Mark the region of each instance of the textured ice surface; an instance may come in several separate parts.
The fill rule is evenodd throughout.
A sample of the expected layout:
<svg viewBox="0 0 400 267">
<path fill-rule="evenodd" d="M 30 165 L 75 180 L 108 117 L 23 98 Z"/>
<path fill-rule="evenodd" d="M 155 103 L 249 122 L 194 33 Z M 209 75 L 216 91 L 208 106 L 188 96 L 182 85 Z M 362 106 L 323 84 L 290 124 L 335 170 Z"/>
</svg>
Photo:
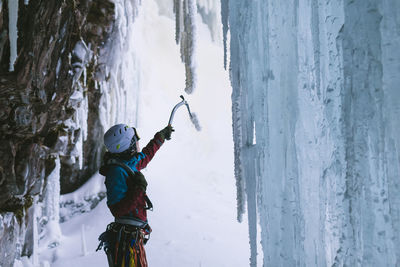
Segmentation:
<svg viewBox="0 0 400 267">
<path fill-rule="evenodd" d="M 400 51 L 400 2 L 395 0 L 381 1 L 252 1 L 230 0 L 229 5 L 229 19 L 225 21 L 224 30 L 229 24 L 231 39 L 231 80 L 233 88 L 233 128 L 235 144 L 235 170 L 238 192 L 238 216 L 240 220 L 247 205 L 251 243 L 251 266 L 257 266 L 257 227 L 261 228 L 261 242 L 265 266 L 400 266 L 400 134 L 400 90 Z M 222 1 L 222 19 L 228 14 L 228 2 Z"/>
<path fill-rule="evenodd" d="M 100 101 L 99 114 L 103 128 L 107 129 L 113 125 L 119 123 L 126 123 L 133 126 L 137 125 L 137 111 L 139 107 L 138 99 L 140 84 L 140 66 L 134 44 L 135 41 L 132 32 L 133 23 L 137 15 L 137 10 L 140 0 L 135 0 L 131 1 L 115 0 L 115 17 L 117 26 L 113 32 L 112 36 L 106 45 L 106 49 L 109 54 L 108 58 L 103 57 L 99 58 L 104 66 L 104 72 L 109 79 L 99 82 L 99 89 L 102 93 L 102 97 Z"/>
</svg>

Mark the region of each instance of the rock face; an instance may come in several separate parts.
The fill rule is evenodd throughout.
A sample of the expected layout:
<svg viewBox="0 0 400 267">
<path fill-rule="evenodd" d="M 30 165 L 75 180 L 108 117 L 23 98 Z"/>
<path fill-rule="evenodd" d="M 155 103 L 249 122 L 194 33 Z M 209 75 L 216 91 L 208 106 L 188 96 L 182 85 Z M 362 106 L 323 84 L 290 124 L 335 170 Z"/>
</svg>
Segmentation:
<svg viewBox="0 0 400 267">
<path fill-rule="evenodd" d="M 23 1 L 19 1 L 18 20 L 17 58 L 14 67 L 14 71 L 10 72 L 9 9 L 8 1 L 0 2 L 0 241 L 0 266 L 11 266 L 15 257 L 25 254 L 30 255 L 29 242 L 25 242 L 26 228 L 33 222 L 28 209 L 36 199 L 41 200 L 46 178 L 55 166 L 55 157 L 59 158 L 61 163 L 61 193 L 71 192 L 85 182 L 99 167 L 102 149 L 101 145 L 103 129 L 99 116 L 99 105 L 102 94 L 98 84 L 108 80 L 107 61 L 109 55 L 110 40 L 115 32 L 115 4 L 110 1 L 73 0 L 61 1 L 47 1 L 31 0 L 26 6 Z M 24 247 L 11 252 L 4 248 L 26 243 Z"/>
</svg>

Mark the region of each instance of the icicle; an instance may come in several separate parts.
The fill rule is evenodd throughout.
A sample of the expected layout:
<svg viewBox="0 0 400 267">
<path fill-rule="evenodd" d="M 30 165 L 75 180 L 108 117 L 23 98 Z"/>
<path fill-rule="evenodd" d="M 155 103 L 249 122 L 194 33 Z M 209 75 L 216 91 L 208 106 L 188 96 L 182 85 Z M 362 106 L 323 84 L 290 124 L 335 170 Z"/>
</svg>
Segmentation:
<svg viewBox="0 0 400 267">
<path fill-rule="evenodd" d="M 82 250 L 82 256 L 86 256 L 87 254 L 86 235 L 85 237 L 85 226 L 83 223 L 81 226 L 81 236 L 82 248 L 81 246 Z"/>
<path fill-rule="evenodd" d="M 195 2 L 194 0 L 184 0 L 184 7 L 185 13 L 184 18 L 184 22 L 185 40 L 181 44 L 182 48 L 183 46 L 184 56 L 183 54 L 185 64 L 186 74 L 186 85 L 185 92 L 190 94 L 194 91 L 196 81 L 195 72 L 194 62 L 195 42 L 195 16 L 197 12 Z"/>
<path fill-rule="evenodd" d="M 185 90 L 189 95 L 193 92 L 196 85 L 195 63 L 194 59 L 195 49 L 195 44 L 196 26 L 195 17 L 197 13 L 196 3 L 195 0 L 183 0 L 182 4 L 181 0 L 174 0 L 174 10 L 176 17 L 176 39 L 177 43 L 181 42 L 180 43 L 181 58 L 185 65 L 186 79 Z M 182 27 L 182 20 L 183 22 L 183 30 Z"/>
<path fill-rule="evenodd" d="M 45 205 L 46 213 L 50 221 L 57 221 L 58 223 L 59 215 L 59 207 L 60 185 L 60 160 L 58 156 L 57 157 L 55 161 L 55 168 L 47 178 L 46 193 Z"/>
<path fill-rule="evenodd" d="M 257 141 L 256 140 L 256 128 L 255 121 L 253 121 L 253 138 L 252 145 L 256 145 Z"/>
<path fill-rule="evenodd" d="M 60 186 L 60 160 L 58 156 L 55 160 L 55 168 L 47 178 L 46 190 L 44 200 L 44 216 L 46 216 L 48 220 L 46 224 L 44 233 L 40 242 L 41 246 L 48 247 L 53 247 L 58 246 L 61 236 L 61 229 L 59 223 L 59 218 Z"/>
<path fill-rule="evenodd" d="M 176 27 L 175 36 L 176 44 L 180 44 L 179 43 L 181 36 L 181 23 L 182 25 L 181 14 L 182 10 L 180 9 L 182 8 L 181 4 L 181 0 L 174 0 L 174 5 L 175 19 Z"/>
<path fill-rule="evenodd" d="M 78 81 L 76 85 L 77 85 L 77 89 L 70 97 L 70 105 L 76 109 L 76 114 L 75 112 L 73 121 L 74 123 L 73 127 L 76 129 L 80 128 L 79 137 L 75 145 L 73 152 L 74 156 L 78 157 L 79 161 L 79 166 L 81 170 L 83 167 L 84 153 L 83 155 L 84 149 L 84 143 L 87 139 L 87 135 L 88 123 L 87 125 L 89 103 L 88 102 L 88 94 L 83 92 L 84 90 L 80 81 Z"/>
<path fill-rule="evenodd" d="M 38 203 L 37 205 L 38 200 L 38 196 L 35 196 L 34 200 L 33 223 L 33 251 L 31 257 L 33 266 L 37 266 L 39 265 L 38 246 L 39 239 L 38 228 L 38 222 L 37 224 L 38 218 Z"/>
<path fill-rule="evenodd" d="M 232 124 L 233 129 L 232 129 L 234 144 L 234 170 L 236 182 L 237 194 L 237 220 L 242 223 L 243 219 L 243 216 L 245 212 L 246 199 L 245 184 L 245 180 L 243 176 L 242 151 L 243 146 L 242 137 L 242 128 L 241 107 L 240 98 L 242 97 L 240 90 L 237 89 L 237 87 L 233 86 L 232 99 L 232 115 L 233 119 Z M 234 79 L 231 83 L 235 84 Z"/>
<path fill-rule="evenodd" d="M 18 0 L 9 0 L 8 2 L 9 16 L 9 29 L 10 51 L 10 63 L 9 70 L 10 72 L 14 71 L 14 66 L 17 56 L 17 43 L 18 33 L 17 29 L 18 13 Z"/>
<path fill-rule="evenodd" d="M 61 67 L 61 58 L 59 58 L 57 63 L 56 70 L 56 78 L 58 78 Z"/>
<path fill-rule="evenodd" d="M 83 86 L 86 87 L 87 85 L 87 72 L 86 65 L 83 69 Z"/>
<path fill-rule="evenodd" d="M 229 13 L 229 0 L 221 0 L 221 19 L 223 27 L 223 36 L 224 56 L 224 67 L 226 70 L 227 66 L 227 35 L 229 27 L 228 23 Z"/>
</svg>

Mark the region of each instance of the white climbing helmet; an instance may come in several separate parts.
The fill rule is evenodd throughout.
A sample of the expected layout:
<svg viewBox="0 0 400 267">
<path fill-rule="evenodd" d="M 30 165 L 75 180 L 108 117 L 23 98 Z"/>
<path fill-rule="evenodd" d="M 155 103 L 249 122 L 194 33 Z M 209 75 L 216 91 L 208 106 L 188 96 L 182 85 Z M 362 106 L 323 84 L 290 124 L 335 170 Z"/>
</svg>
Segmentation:
<svg viewBox="0 0 400 267">
<path fill-rule="evenodd" d="M 104 135 L 104 142 L 109 152 L 114 153 L 120 153 L 125 151 L 128 149 L 139 140 L 139 138 L 136 132 L 136 129 L 125 124 L 118 124 L 111 127 Z"/>
</svg>

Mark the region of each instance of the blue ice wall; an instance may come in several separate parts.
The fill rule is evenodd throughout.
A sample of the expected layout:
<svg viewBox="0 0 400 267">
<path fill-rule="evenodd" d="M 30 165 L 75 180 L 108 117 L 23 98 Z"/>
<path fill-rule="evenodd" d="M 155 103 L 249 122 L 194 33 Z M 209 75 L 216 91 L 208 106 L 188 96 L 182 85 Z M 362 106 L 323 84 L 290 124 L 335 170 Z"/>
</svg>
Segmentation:
<svg viewBox="0 0 400 267">
<path fill-rule="evenodd" d="M 230 72 L 233 91 L 232 96 L 233 128 L 235 147 L 235 171 L 238 194 L 238 218 L 240 221 L 247 208 L 251 249 L 251 266 L 400 266 L 400 2 L 396 0 L 373 1 L 369 0 L 297 0 L 291 1 L 269 0 L 222 0 L 222 18 L 225 30 L 229 25 L 230 37 Z M 257 262 L 257 249 L 263 252 L 263 262 Z M 257 232 L 261 232 L 261 240 L 257 240 Z"/>
</svg>

